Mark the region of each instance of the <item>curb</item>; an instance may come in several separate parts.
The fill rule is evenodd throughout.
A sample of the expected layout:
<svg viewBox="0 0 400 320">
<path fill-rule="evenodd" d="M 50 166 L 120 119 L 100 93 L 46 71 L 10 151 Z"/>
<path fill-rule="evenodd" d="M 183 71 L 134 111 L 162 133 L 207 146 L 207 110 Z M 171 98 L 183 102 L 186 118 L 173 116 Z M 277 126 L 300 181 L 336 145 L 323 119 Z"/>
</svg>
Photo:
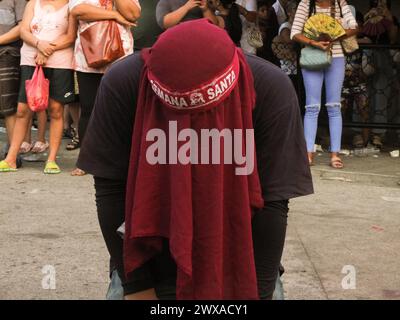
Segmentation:
<svg viewBox="0 0 400 320">
<path fill-rule="evenodd" d="M 358 172 L 345 171 L 341 170 L 336 170 L 320 169 L 315 167 L 311 169 L 314 178 L 318 178 L 321 180 L 328 180 L 362 184 L 383 187 L 400 188 L 400 175 L 385 175 L 372 173 Z"/>
</svg>

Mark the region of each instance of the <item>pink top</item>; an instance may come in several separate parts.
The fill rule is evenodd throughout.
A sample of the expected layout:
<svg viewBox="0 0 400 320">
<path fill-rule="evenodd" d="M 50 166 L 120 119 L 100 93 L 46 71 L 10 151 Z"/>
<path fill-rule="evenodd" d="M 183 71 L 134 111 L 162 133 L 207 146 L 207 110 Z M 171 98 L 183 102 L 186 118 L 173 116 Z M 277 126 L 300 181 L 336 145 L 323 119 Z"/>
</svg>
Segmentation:
<svg viewBox="0 0 400 320">
<path fill-rule="evenodd" d="M 104 73 L 108 66 L 105 68 L 95 69 L 88 66 L 82 47 L 80 39 L 80 33 L 98 22 L 89 22 L 80 20 L 77 38 L 75 45 L 74 62 L 74 69 L 77 71 L 89 73 Z M 132 34 L 129 27 L 126 27 L 119 24 L 118 25 L 123 45 L 125 51 L 125 55 L 133 54 L 133 46 L 134 44 Z M 70 11 L 71 10 L 78 5 L 87 4 L 98 7 L 102 7 L 101 0 L 69 0 Z M 131 1 L 137 5 L 140 9 L 140 5 L 138 0 L 125 0 L 127 1 Z M 113 4 L 114 4 L 114 0 L 109 0 Z"/>
<path fill-rule="evenodd" d="M 68 3 L 58 10 L 55 10 L 52 5 L 47 5 L 42 7 L 40 0 L 35 0 L 34 16 L 30 24 L 30 29 L 32 33 L 38 40 L 51 41 L 56 41 L 61 36 L 67 33 L 68 27 L 69 10 Z M 48 68 L 73 69 L 73 46 L 62 50 L 55 51 L 48 59 L 44 67 Z M 35 59 L 38 50 L 24 42 L 24 43 L 21 49 L 21 65 L 36 66 Z"/>
</svg>

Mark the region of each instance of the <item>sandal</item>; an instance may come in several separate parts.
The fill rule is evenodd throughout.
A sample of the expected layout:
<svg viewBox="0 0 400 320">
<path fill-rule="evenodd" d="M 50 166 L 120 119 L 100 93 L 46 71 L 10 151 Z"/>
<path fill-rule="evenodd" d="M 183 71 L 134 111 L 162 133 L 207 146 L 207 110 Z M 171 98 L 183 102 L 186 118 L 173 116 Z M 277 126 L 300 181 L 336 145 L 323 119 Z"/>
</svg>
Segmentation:
<svg viewBox="0 0 400 320">
<path fill-rule="evenodd" d="M 78 168 L 74 169 L 71 173 L 71 176 L 85 176 L 86 174 L 86 172 Z"/>
<path fill-rule="evenodd" d="M 363 137 L 359 134 L 358 134 L 353 137 L 353 142 L 352 142 L 354 147 L 357 148 L 363 148 L 365 144 L 364 141 Z"/>
<path fill-rule="evenodd" d="M 63 139 L 73 139 L 74 135 L 73 129 L 71 128 L 67 128 L 69 129 L 64 129 L 63 132 Z"/>
<path fill-rule="evenodd" d="M 372 143 L 375 147 L 380 148 L 382 148 L 383 144 L 382 142 L 382 138 L 378 135 L 374 135 L 372 138 Z"/>
<path fill-rule="evenodd" d="M 343 169 L 344 167 L 343 161 L 338 157 L 333 157 L 335 158 L 331 158 L 330 165 L 332 168 L 337 169 Z"/>
<path fill-rule="evenodd" d="M 25 154 L 30 152 L 32 149 L 32 144 L 28 142 L 24 141 L 21 145 L 21 146 L 19 150 L 20 155 L 21 154 Z"/>
<path fill-rule="evenodd" d="M 46 151 L 50 145 L 46 142 L 36 141 L 38 142 L 35 142 L 31 151 L 33 153 L 42 153 Z"/>
<path fill-rule="evenodd" d="M 59 167 L 56 163 L 55 161 L 47 161 L 44 171 L 45 174 L 57 174 L 61 173 L 61 171 Z"/>
<path fill-rule="evenodd" d="M 4 160 L 0 162 L 0 172 L 15 172 L 19 170 L 15 168 L 13 168 Z"/>
<path fill-rule="evenodd" d="M 75 136 L 70 143 L 67 144 L 66 149 L 68 151 L 72 151 L 80 148 L 80 143 L 79 138 Z"/>
</svg>

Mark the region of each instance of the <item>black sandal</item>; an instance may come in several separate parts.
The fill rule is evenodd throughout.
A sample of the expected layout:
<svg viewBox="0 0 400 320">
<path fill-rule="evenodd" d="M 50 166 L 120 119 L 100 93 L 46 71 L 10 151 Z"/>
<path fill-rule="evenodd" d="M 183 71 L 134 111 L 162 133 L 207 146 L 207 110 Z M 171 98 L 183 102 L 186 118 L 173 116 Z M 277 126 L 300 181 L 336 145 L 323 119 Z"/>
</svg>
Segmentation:
<svg viewBox="0 0 400 320">
<path fill-rule="evenodd" d="M 68 151 L 72 151 L 80 148 L 80 142 L 78 137 L 74 137 L 71 142 L 67 144 L 66 149 Z"/>
</svg>

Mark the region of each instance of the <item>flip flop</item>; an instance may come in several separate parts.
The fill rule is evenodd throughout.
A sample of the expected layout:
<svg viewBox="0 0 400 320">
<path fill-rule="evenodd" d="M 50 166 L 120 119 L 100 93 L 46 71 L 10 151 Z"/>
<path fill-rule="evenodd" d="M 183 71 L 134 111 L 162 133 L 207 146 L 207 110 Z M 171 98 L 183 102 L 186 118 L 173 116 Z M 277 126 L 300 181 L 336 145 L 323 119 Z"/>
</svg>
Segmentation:
<svg viewBox="0 0 400 320">
<path fill-rule="evenodd" d="M 13 168 L 7 163 L 7 162 L 3 160 L 3 161 L 0 162 L 0 172 L 15 172 L 19 170 L 15 168 Z"/>
<path fill-rule="evenodd" d="M 43 142 L 38 141 L 36 142 L 35 142 L 31 150 L 32 153 L 42 153 L 46 151 L 48 149 L 49 145 L 47 142 L 43 143 Z"/>
<path fill-rule="evenodd" d="M 25 141 L 21 144 L 20 150 L 19 148 L 19 153 L 21 154 L 25 154 L 30 152 L 32 149 L 32 144 Z"/>
<path fill-rule="evenodd" d="M 55 161 L 48 161 L 46 164 L 44 171 L 45 174 L 57 174 L 61 173 L 61 171 L 59 167 L 56 163 Z"/>
<path fill-rule="evenodd" d="M 330 166 L 335 169 L 343 169 L 344 167 L 343 162 L 340 158 L 336 157 L 338 158 L 332 158 L 330 162 Z"/>
</svg>

